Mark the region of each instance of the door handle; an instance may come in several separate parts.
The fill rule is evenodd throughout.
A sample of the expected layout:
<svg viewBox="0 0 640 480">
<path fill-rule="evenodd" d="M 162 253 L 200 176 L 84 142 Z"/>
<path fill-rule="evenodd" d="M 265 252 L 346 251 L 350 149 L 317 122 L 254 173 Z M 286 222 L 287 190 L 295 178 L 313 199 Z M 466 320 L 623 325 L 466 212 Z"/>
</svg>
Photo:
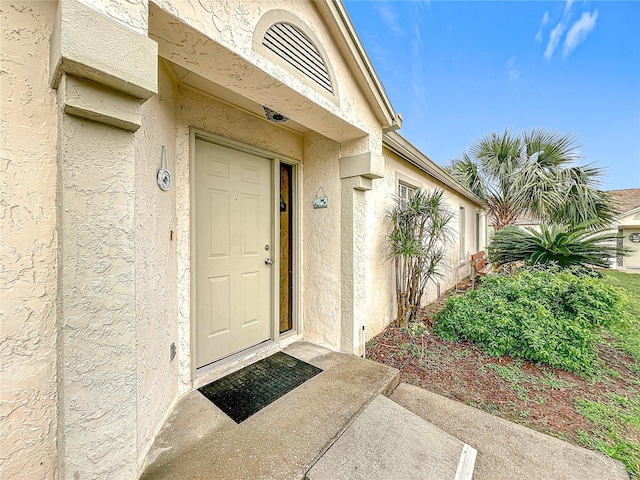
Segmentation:
<svg viewBox="0 0 640 480">
<path fill-rule="evenodd" d="M 265 264 L 270 265 L 272 265 L 273 261 L 271 258 L 267 258 L 264 260 Z"/>
</svg>

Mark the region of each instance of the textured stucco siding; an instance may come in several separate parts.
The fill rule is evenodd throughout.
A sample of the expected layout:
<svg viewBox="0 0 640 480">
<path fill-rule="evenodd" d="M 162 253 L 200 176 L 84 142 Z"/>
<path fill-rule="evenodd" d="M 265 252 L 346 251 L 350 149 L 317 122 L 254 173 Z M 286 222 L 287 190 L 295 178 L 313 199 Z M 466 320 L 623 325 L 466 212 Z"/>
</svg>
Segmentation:
<svg viewBox="0 0 640 480">
<path fill-rule="evenodd" d="M 377 334 L 396 318 L 395 278 L 392 260 L 386 260 L 385 241 L 389 225 L 385 217 L 387 209 L 392 205 L 393 197 L 397 192 L 397 175 L 399 174 L 415 181 L 418 185 L 431 190 L 435 188 L 444 189 L 444 199 L 454 215 L 450 225 L 452 234 L 448 249 L 447 261 L 448 265 L 444 278 L 440 280 L 441 292 L 453 287 L 457 282 L 470 274 L 469 263 L 471 254 L 475 252 L 475 212 L 483 212 L 480 207 L 400 158 L 385 148 L 384 154 L 386 159 L 386 174 L 384 179 L 374 180 L 372 192 L 368 193 L 367 232 L 367 257 L 369 266 L 367 279 L 368 305 L 366 332 L 367 339 Z M 460 258 L 459 245 L 459 206 L 465 207 L 465 256 Z M 437 298 L 437 287 L 430 281 L 423 299 L 424 304 Z M 481 227 L 480 249 L 484 247 L 484 236 Z"/>
<path fill-rule="evenodd" d="M 160 0 L 155 3 L 175 17 L 263 70 L 277 80 L 292 87 L 306 97 L 333 113 L 366 131 L 373 131 L 362 113 L 369 110 L 365 99 L 329 31 L 324 27 L 325 23 L 318 13 L 312 2 L 294 2 L 283 0 L 270 1 L 252 0 L 240 2 L 232 0 L 187 0 L 179 2 L 168 0 Z M 300 19 L 314 34 L 323 48 L 334 71 L 340 101 L 338 105 L 319 93 L 306 82 L 293 77 L 287 70 L 256 53 L 253 49 L 253 36 L 256 25 L 265 13 L 276 9 L 280 9 L 291 13 Z M 274 86 L 260 85 L 257 88 L 271 88 Z M 294 117 L 293 112 L 288 112 L 290 117 Z M 226 68 L 223 64 L 215 68 Z M 302 108 L 298 113 L 304 115 Z"/>
<path fill-rule="evenodd" d="M 59 160 L 60 190 L 58 218 L 60 231 L 60 313 L 65 323 L 61 326 L 59 358 L 60 419 L 63 425 L 60 440 L 63 451 L 62 478 L 88 478 L 101 474 L 108 478 L 132 478 L 136 471 L 136 379 L 135 375 L 136 341 L 134 230 L 134 178 L 135 152 L 131 132 L 61 114 L 59 122 L 60 132 L 60 151 L 64 153 Z"/>
<path fill-rule="evenodd" d="M 634 226 L 640 227 L 640 212 L 634 212 L 636 213 L 631 213 L 627 215 L 621 216 L 616 222 L 617 225 Z"/>
<path fill-rule="evenodd" d="M 56 292 L 57 282 L 56 189 L 56 92 L 48 87 L 48 41 L 56 11 L 55 2 L 11 2 L 3 0 L 0 4 L 1 25 L 0 72 L 0 256 L 0 326 L 0 479 L 57 479 L 56 415 L 57 403 L 56 370 Z"/>
<path fill-rule="evenodd" d="M 148 29 L 148 0 L 77 0 L 82 3 L 138 33 L 145 35 Z"/>
<path fill-rule="evenodd" d="M 304 140 L 303 186 L 302 223 L 303 247 L 303 304 L 304 336 L 307 340 L 336 349 L 340 349 L 341 317 L 340 301 L 341 295 L 340 223 L 341 202 L 341 185 L 339 177 L 338 144 L 316 134 L 306 134 Z M 328 207 L 324 209 L 313 209 L 313 201 L 316 195 L 328 197 Z"/>
<path fill-rule="evenodd" d="M 172 343 L 178 344 L 177 327 L 178 296 L 177 289 L 176 189 L 175 184 L 175 126 L 176 90 L 161 64 L 159 79 L 159 93 L 141 106 L 142 127 L 136 132 L 136 153 L 135 172 L 136 184 L 135 207 L 136 334 L 138 340 L 137 357 L 137 437 L 139 464 L 143 459 L 178 395 L 178 358 L 170 359 L 170 347 Z M 156 179 L 161 163 L 161 153 L 163 144 L 166 149 L 167 167 L 172 174 L 173 185 L 166 193 L 157 186 Z"/>
</svg>

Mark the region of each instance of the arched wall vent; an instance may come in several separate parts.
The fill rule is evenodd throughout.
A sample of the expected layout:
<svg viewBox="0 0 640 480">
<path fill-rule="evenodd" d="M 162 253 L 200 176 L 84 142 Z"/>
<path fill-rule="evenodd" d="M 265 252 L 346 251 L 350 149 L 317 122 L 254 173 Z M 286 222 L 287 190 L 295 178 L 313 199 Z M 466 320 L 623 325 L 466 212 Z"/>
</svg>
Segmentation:
<svg viewBox="0 0 640 480">
<path fill-rule="evenodd" d="M 275 24 L 268 28 L 262 41 L 262 45 L 269 49 L 288 63 L 293 67 L 328 91 L 333 95 L 333 89 L 329 73 L 322 57 L 313 43 L 296 27 L 288 23 L 281 22 Z"/>
</svg>

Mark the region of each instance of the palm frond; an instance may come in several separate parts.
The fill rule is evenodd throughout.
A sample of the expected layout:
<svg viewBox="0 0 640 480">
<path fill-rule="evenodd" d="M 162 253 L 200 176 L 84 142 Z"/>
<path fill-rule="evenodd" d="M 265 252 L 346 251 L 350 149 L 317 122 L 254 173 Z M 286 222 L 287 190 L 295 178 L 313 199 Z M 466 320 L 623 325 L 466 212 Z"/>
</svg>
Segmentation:
<svg viewBox="0 0 640 480">
<path fill-rule="evenodd" d="M 611 221 L 615 212 L 607 196 L 598 188 L 603 171 L 592 164 L 582 166 L 576 165 L 582 158 L 575 136 L 537 128 L 514 136 L 506 129 L 502 134 L 492 132 L 473 143 L 468 152 L 452 163 L 451 173 L 476 193 L 480 192 L 495 220 L 496 229 L 514 223 L 519 216 L 526 213 L 546 222 L 575 226 L 587 221 L 596 220 L 595 226 L 604 226 Z"/>
<path fill-rule="evenodd" d="M 595 229 L 593 222 L 585 222 L 572 228 L 566 226 L 541 224 L 538 231 L 533 228 L 521 229 L 514 226 L 510 226 L 495 233 L 489 248 L 490 260 L 499 265 L 507 263 L 521 261 L 530 265 L 547 264 L 556 264 L 561 267 L 581 266 L 586 267 L 609 268 L 615 256 L 625 256 L 629 251 L 618 244 L 619 235 L 609 230 Z"/>
</svg>

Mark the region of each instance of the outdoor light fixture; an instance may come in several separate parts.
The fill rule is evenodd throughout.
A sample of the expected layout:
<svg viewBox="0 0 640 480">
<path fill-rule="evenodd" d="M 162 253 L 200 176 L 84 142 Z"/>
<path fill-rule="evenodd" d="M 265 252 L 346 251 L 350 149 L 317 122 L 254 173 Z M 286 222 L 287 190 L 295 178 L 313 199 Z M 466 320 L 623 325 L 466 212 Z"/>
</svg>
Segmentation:
<svg viewBox="0 0 640 480">
<path fill-rule="evenodd" d="M 273 122 L 276 123 L 283 123 L 289 120 L 289 118 L 265 106 L 263 106 L 263 108 L 265 115 L 268 120 Z"/>
</svg>

